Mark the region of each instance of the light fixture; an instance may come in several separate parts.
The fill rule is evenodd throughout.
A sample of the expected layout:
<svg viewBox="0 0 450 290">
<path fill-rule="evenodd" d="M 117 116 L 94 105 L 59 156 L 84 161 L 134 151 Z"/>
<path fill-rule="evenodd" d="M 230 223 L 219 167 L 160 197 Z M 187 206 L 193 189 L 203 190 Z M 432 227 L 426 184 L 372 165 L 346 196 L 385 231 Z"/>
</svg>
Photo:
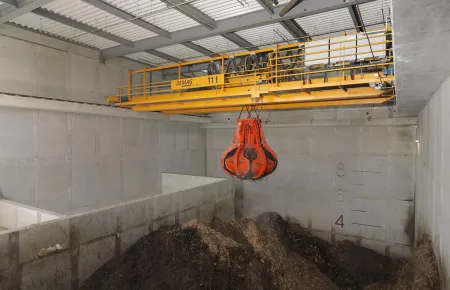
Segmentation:
<svg viewBox="0 0 450 290">
<path fill-rule="evenodd" d="M 418 142 L 419 144 L 419 140 L 418 139 L 415 140 L 417 144 Z"/>
</svg>

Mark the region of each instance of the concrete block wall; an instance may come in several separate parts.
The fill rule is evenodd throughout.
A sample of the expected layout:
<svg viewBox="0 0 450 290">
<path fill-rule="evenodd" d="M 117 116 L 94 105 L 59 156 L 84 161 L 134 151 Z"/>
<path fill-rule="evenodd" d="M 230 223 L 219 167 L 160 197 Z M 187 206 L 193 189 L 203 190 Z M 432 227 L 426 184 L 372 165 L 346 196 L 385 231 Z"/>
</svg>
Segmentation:
<svg viewBox="0 0 450 290">
<path fill-rule="evenodd" d="M 152 196 L 161 193 L 161 173 L 166 172 L 197 175 L 205 175 L 205 131 L 199 123 L 173 122 L 164 120 L 88 114 L 5 108 L 0 107 L 0 135 L 3 139 L 0 143 L 0 195 L 10 200 L 64 214 L 80 212 L 146 196 Z"/>
<path fill-rule="evenodd" d="M 272 175 L 261 181 L 253 182 L 243 182 L 243 216 L 255 216 L 266 211 L 276 211 L 286 218 L 299 223 L 318 236 L 330 242 L 346 238 L 382 253 L 397 257 L 409 257 L 413 241 L 414 197 L 414 180 L 416 149 L 416 118 L 387 118 L 391 113 L 387 108 L 374 110 L 368 109 L 342 110 L 299 111 L 263 115 L 263 121 L 270 120 L 263 126 L 268 142 L 278 155 L 279 161 L 278 168 Z M 204 125 L 207 129 L 207 175 L 225 177 L 219 162 L 223 151 L 230 145 L 234 131 L 234 116 L 228 121 L 229 115 L 212 116 L 214 123 Z"/>
<path fill-rule="evenodd" d="M 117 86 L 127 86 L 128 70 L 142 68 L 142 65 L 120 58 L 106 61 L 104 64 L 100 63 L 100 53 L 97 51 L 36 34 L 3 24 L 0 28 L 0 93 L 6 93 L 75 101 L 105 104 L 105 96 L 115 94 Z"/>
<path fill-rule="evenodd" d="M 0 233 L 0 290 L 8 289 L 6 279 L 11 283 L 15 283 L 15 289 L 76 289 L 98 269 L 105 263 L 114 258 L 118 258 L 134 243 L 140 238 L 163 225 L 169 225 L 190 220 L 196 218 L 203 222 L 209 222 L 215 217 L 225 220 L 234 220 L 234 189 L 232 180 L 215 179 L 215 182 L 166 194 L 150 197 L 57 220 L 24 228 L 17 231 L 8 231 Z M 39 258 L 38 254 L 40 249 L 61 244 L 61 250 Z"/>
<path fill-rule="evenodd" d="M 42 222 L 44 222 L 64 217 L 64 215 L 59 214 L 37 208 L 28 206 L 3 199 L 0 199 L 0 229 L 9 230 L 14 230 L 26 226 Z"/>
<path fill-rule="evenodd" d="M 215 178 L 201 176 L 185 175 L 166 173 L 162 173 L 162 193 L 170 193 L 178 191 L 184 189 L 188 188 L 192 188 L 208 184 L 216 182 L 218 180 Z"/>
<path fill-rule="evenodd" d="M 436 257 L 440 272 L 441 284 L 441 289 L 450 289 L 450 233 L 448 226 L 450 219 L 450 133 L 448 129 L 450 118 L 448 113 L 450 109 L 450 77 L 442 85 L 419 115 L 418 144 L 418 148 L 416 174 L 417 183 L 416 188 L 416 217 L 415 221 L 416 231 L 416 235 L 426 233 L 431 236 Z"/>
</svg>

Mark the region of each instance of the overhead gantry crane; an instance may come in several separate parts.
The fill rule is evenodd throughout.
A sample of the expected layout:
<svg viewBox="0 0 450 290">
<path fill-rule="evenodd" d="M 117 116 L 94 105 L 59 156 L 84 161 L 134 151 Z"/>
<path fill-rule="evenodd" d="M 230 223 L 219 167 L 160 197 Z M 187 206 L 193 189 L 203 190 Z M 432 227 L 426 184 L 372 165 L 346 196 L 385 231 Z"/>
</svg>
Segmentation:
<svg viewBox="0 0 450 290">
<path fill-rule="evenodd" d="M 158 111 L 168 114 L 200 114 L 217 112 L 238 111 L 244 106 L 257 106 L 258 110 L 296 109 L 300 108 L 381 104 L 395 98 L 395 83 L 392 44 L 392 31 L 390 25 L 380 30 L 345 35 L 305 42 L 282 45 L 277 45 L 250 52 L 241 52 L 157 67 L 129 71 L 127 86 L 117 88 L 117 95 L 108 97 L 108 102 L 120 107 L 129 108 L 135 111 Z M 175 73 L 177 79 L 152 82 L 152 76 L 159 71 Z M 194 77 L 186 77 L 186 73 L 198 71 L 205 75 Z"/>
</svg>

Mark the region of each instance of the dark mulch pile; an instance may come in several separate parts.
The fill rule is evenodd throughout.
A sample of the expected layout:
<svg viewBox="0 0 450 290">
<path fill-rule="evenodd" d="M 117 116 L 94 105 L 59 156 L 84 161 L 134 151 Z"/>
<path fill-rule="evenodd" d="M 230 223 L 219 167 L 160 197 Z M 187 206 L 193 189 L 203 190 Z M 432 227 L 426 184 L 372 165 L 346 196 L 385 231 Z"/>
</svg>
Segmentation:
<svg viewBox="0 0 450 290">
<path fill-rule="evenodd" d="M 403 265 L 403 267 L 398 268 L 395 274 L 396 279 L 392 280 L 390 284 L 376 283 L 372 284 L 365 288 L 365 290 L 420 290 L 424 289 L 429 290 L 439 290 L 440 288 L 438 269 L 435 256 L 433 252 L 431 238 L 427 235 L 422 235 L 417 242 L 414 250 L 412 259 Z"/>
<path fill-rule="evenodd" d="M 214 221 L 210 224 L 202 224 L 195 221 L 158 230 L 142 238 L 127 250 L 119 261 L 113 260 L 101 267 L 80 289 L 266 289 L 365 289 L 369 290 L 438 289 L 439 281 L 436 264 L 431 248 L 431 243 L 426 236 L 421 239 L 412 261 L 408 262 L 391 260 L 370 250 L 358 246 L 348 241 L 339 242 L 333 246 L 310 235 L 297 225 L 286 222 L 277 213 L 266 213 L 256 218 L 230 222 Z"/>
</svg>

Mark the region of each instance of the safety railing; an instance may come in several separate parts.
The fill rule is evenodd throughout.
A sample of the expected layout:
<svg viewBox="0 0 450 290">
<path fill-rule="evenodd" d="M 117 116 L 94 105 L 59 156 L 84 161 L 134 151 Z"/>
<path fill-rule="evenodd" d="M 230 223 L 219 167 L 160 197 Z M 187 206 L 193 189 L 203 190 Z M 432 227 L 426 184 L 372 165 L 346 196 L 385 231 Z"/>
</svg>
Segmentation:
<svg viewBox="0 0 450 290">
<path fill-rule="evenodd" d="M 116 96 L 112 96 L 115 102 L 129 102 L 136 98 L 150 98 L 154 96 L 169 95 L 181 95 L 185 92 L 192 91 L 219 90 L 223 91 L 240 86 L 254 86 L 262 84 L 268 84 L 276 87 L 281 84 L 295 81 L 310 84 L 313 80 L 326 83 L 329 77 L 353 78 L 370 73 L 375 74 L 382 81 L 384 77 L 393 75 L 392 33 L 390 27 L 386 27 L 385 29 L 363 33 L 341 35 L 330 38 L 285 45 L 279 45 L 250 52 L 243 52 L 232 54 L 222 54 L 221 56 L 157 67 L 146 68 L 138 70 L 130 70 L 128 74 L 128 86 L 118 87 Z M 188 83 L 198 77 L 188 75 L 187 67 L 209 73 L 205 76 L 215 76 L 222 75 L 224 81 L 219 83 L 209 82 L 203 78 L 198 86 L 174 86 L 174 80 Z M 164 72 L 173 72 L 176 77 L 169 80 L 151 81 L 156 77 L 155 72 Z"/>
</svg>

